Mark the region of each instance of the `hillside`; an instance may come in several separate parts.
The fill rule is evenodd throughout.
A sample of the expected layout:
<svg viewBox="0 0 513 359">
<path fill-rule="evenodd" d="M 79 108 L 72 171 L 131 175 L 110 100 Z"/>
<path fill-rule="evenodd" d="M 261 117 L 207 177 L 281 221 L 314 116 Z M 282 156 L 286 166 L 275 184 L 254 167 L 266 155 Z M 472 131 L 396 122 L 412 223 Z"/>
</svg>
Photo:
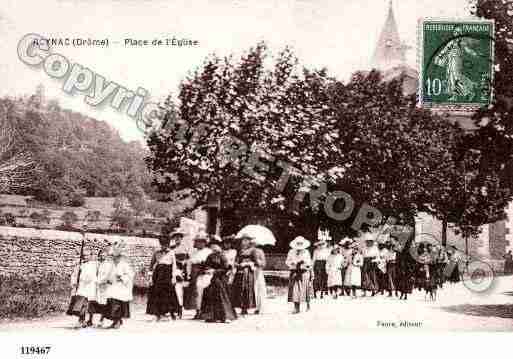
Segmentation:
<svg viewBox="0 0 513 359">
<path fill-rule="evenodd" d="M 193 204 L 190 200 L 179 200 L 171 202 L 159 202 L 152 200 L 147 201 L 147 209 L 141 213 L 136 214 L 128 201 L 122 201 L 118 198 L 110 197 L 85 197 L 83 206 L 76 207 L 50 205 L 36 201 L 30 196 L 10 195 L 0 194 L 0 224 L 14 225 L 20 227 L 32 227 L 48 229 L 57 229 L 67 227 L 66 229 L 79 230 L 85 227 L 90 231 L 113 233 L 122 233 L 135 235 L 160 233 L 162 226 L 168 224 L 177 225 L 179 216 L 194 216 L 197 215 L 189 210 Z M 119 206 L 120 202 L 123 210 L 127 213 L 125 218 L 119 215 Z"/>
</svg>

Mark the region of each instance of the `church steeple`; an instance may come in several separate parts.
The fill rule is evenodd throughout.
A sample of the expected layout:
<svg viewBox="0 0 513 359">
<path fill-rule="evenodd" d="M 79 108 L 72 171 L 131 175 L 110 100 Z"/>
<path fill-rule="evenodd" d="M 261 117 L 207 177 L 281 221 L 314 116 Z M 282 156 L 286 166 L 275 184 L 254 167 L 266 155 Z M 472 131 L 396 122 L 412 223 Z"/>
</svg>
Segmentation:
<svg viewBox="0 0 513 359">
<path fill-rule="evenodd" d="M 373 57 L 372 66 L 379 70 L 384 71 L 388 70 L 398 65 L 402 65 L 406 62 L 405 51 L 406 50 L 400 39 L 393 10 L 392 1 L 390 0 L 389 5 L 388 15 L 380 35 Z"/>
</svg>

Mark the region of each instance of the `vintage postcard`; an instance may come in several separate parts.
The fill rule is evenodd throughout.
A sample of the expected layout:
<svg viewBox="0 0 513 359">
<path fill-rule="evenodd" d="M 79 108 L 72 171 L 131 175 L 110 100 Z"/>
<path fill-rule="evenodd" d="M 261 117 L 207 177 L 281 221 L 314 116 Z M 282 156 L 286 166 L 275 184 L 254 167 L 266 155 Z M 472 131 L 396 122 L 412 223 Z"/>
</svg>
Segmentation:
<svg viewBox="0 0 513 359">
<path fill-rule="evenodd" d="M 264 355 L 260 340 L 230 351 L 218 343 L 242 343 L 231 337 L 244 334 L 269 336 L 269 344 L 285 335 L 306 335 L 306 341 L 295 339 L 280 349 L 331 348 L 311 342 L 311 335 L 421 334 L 420 348 L 438 349 L 438 339 L 427 339 L 432 332 L 513 332 L 513 2 L 509 0 L 432 0 L 428 1 L 328 0 L 3 0 L 0 4 L 0 336 L 1 358 L 114 357 L 140 357 L 146 339 L 164 341 L 147 347 L 163 351 L 163 343 L 171 343 L 171 352 L 216 349 L 216 353 Z M 374 347 L 393 347 L 393 342 L 382 336 Z M 359 349 L 346 337 L 350 352 Z M 225 335 L 227 340 L 211 339 L 210 335 Z M 189 344 L 176 345 L 178 335 Z"/>
</svg>

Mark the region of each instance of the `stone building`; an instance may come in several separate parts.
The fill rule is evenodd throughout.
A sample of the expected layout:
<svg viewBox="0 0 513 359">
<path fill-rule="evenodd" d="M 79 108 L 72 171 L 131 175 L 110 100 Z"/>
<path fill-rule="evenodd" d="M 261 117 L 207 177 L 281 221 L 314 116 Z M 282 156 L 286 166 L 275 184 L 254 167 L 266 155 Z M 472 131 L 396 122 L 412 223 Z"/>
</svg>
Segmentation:
<svg viewBox="0 0 513 359">
<path fill-rule="evenodd" d="M 419 74 L 417 70 L 407 65 L 406 60 L 406 51 L 410 48 L 401 41 L 394 14 L 392 2 L 390 2 L 388 13 L 372 58 L 372 67 L 381 71 L 385 80 L 390 80 L 401 75 L 405 75 L 404 88 L 404 94 L 412 94 L 417 92 Z M 507 219 L 493 223 L 483 225 L 478 239 L 472 239 L 468 241 L 469 253 L 479 258 L 496 259 L 501 259 L 507 250 L 513 249 L 513 202 L 506 208 Z M 425 233 L 441 239 L 442 223 L 426 213 L 420 213 L 416 219 L 416 233 Z M 448 120 L 458 122 L 466 131 L 473 131 L 475 127 L 471 120 L 471 112 L 462 111 L 456 112 L 452 111 Z M 456 235 L 449 224 L 447 235 L 448 244 L 454 246 L 464 253 L 466 246 L 465 241 L 461 236 Z"/>
</svg>

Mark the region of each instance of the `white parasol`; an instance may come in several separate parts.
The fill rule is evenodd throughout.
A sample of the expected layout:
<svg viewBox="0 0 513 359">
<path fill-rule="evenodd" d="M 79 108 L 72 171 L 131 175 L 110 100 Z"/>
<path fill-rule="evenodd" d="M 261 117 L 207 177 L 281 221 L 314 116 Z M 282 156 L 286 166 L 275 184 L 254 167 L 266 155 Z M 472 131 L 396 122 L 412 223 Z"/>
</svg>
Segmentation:
<svg viewBox="0 0 513 359">
<path fill-rule="evenodd" d="M 258 245 L 269 245 L 273 246 L 276 244 L 276 240 L 272 232 L 267 228 L 261 225 L 248 225 L 244 227 L 237 233 L 236 238 L 240 238 L 244 236 L 248 236 L 249 237 L 254 238 L 254 242 Z"/>
</svg>

